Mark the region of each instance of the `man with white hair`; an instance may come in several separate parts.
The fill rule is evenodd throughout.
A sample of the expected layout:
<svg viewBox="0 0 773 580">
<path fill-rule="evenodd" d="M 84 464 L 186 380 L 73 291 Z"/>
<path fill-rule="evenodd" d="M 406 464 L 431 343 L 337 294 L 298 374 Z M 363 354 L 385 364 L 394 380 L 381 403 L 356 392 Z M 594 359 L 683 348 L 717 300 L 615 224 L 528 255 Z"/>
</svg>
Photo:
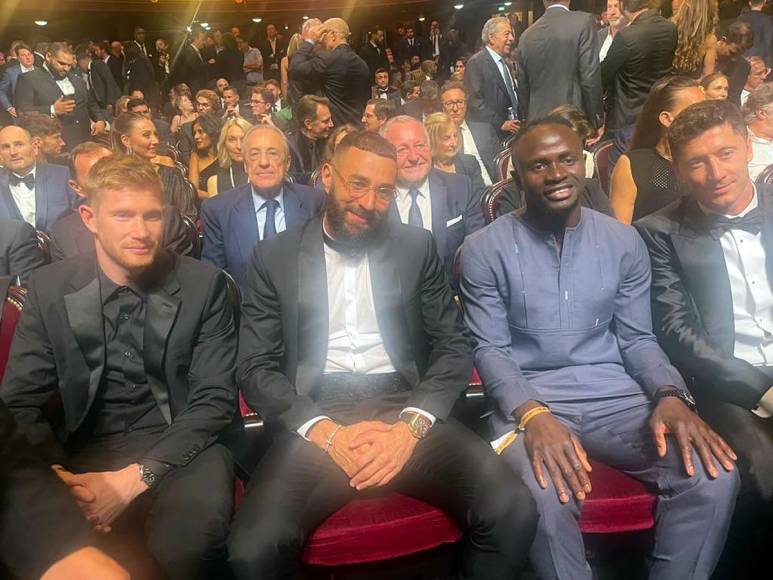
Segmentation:
<svg viewBox="0 0 773 580">
<path fill-rule="evenodd" d="M 514 40 L 512 28 L 508 19 L 504 17 L 493 17 L 484 24 L 481 36 L 483 48 L 468 60 L 463 81 L 468 90 L 469 108 L 474 120 L 490 123 L 503 138 L 516 132 L 520 126 L 518 119 L 519 104 L 514 80 L 505 58 L 510 53 Z"/>
<path fill-rule="evenodd" d="M 606 18 L 608 22 L 608 26 L 598 31 L 598 36 L 600 48 L 599 53 L 599 60 L 602 61 L 605 59 L 614 38 L 618 32 L 629 23 L 622 13 L 620 6 L 620 0 L 607 0 Z"/>
<path fill-rule="evenodd" d="M 287 99 L 292 107 L 299 101 L 302 96 L 309 94 L 315 94 L 320 87 L 311 85 L 311 79 L 304 75 L 300 74 L 294 65 L 297 63 L 305 62 L 313 57 L 313 53 L 316 45 L 316 41 L 312 39 L 312 34 L 316 35 L 316 31 L 322 26 L 322 21 L 317 18 L 311 18 L 303 22 L 301 30 L 301 35 L 304 41 L 292 56 L 293 57 L 288 64 L 288 90 Z"/>
<path fill-rule="evenodd" d="M 319 27 L 311 27 L 307 41 L 314 44 L 320 43 L 326 50 L 314 53 L 308 49 L 294 53 L 290 76 L 293 80 L 303 79 L 312 85 L 320 88 L 322 95 L 329 99 L 334 124 L 338 126 L 348 123 L 357 125 L 361 119 L 365 106 L 371 95 L 370 86 L 371 75 L 368 66 L 362 58 L 356 54 L 348 43 L 350 32 L 347 22 L 340 18 L 330 18 Z"/>
<path fill-rule="evenodd" d="M 742 109 L 749 133 L 753 154 L 753 158 L 748 164 L 750 178 L 754 181 L 765 168 L 773 163 L 773 83 L 765 83 L 751 92 Z"/>
</svg>

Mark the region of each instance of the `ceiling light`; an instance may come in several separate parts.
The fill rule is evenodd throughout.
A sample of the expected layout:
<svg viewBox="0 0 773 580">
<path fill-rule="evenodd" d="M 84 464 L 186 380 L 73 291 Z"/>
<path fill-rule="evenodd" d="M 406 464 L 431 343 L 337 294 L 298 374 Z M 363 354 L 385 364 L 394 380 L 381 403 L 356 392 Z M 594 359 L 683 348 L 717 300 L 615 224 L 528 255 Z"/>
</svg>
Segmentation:
<svg viewBox="0 0 773 580">
<path fill-rule="evenodd" d="M 463 9 L 464 8 L 464 4 L 456 4 L 455 6 L 454 4 L 454 9 L 459 10 Z"/>
<path fill-rule="evenodd" d="M 43 27 L 47 25 L 48 23 L 47 21 L 43 20 L 37 20 L 33 22 L 38 26 Z"/>
<path fill-rule="evenodd" d="M 426 19 L 426 17 L 424 16 L 420 16 L 418 19 L 419 22 L 424 22 Z"/>
<path fill-rule="evenodd" d="M 260 23 L 262 22 L 262 18 L 258 17 L 254 17 L 253 19 L 252 17 L 252 22 L 256 23 Z"/>
<path fill-rule="evenodd" d="M 503 12 L 505 10 L 505 6 L 499 6 L 498 9 L 498 11 Z"/>
<path fill-rule="evenodd" d="M 289 30 L 289 25 L 285 25 L 284 28 L 285 30 Z"/>
<path fill-rule="evenodd" d="M 508 1 L 503 3 L 505 7 L 508 7 L 512 5 L 512 4 L 513 3 Z"/>
<path fill-rule="evenodd" d="M 309 19 L 309 17 L 305 15 L 302 18 L 303 21 L 305 21 Z"/>
</svg>

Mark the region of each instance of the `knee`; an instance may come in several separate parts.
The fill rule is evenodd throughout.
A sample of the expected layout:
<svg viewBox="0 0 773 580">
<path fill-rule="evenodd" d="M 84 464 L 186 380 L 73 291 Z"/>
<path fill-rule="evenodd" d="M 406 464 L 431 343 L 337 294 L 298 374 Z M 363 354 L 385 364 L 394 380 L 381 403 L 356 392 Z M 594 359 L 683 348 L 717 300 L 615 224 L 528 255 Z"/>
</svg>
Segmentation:
<svg viewBox="0 0 773 580">
<path fill-rule="evenodd" d="M 242 521 L 235 522 L 227 545 L 229 562 L 238 577 L 256 577 L 260 576 L 271 577 L 281 562 L 288 559 L 300 557 L 303 546 L 303 535 L 301 529 L 288 522 L 277 519 L 262 518 L 248 522 Z"/>
<path fill-rule="evenodd" d="M 490 487 L 480 499 L 477 507 L 474 511 L 477 527 L 490 531 L 508 542 L 512 542 L 513 538 L 518 538 L 530 543 L 534 536 L 538 519 L 538 512 L 537 505 L 530 491 L 518 476 L 512 476 L 506 481 L 501 481 L 496 485 Z"/>
<path fill-rule="evenodd" d="M 183 514 L 172 523 L 152 530 L 148 537 L 148 549 L 156 560 L 165 568 L 173 567 L 178 563 L 190 563 L 215 560 L 222 558 L 225 553 L 225 545 L 228 535 L 230 513 L 227 509 L 219 510 L 210 510 L 202 509 L 189 514 Z"/>
<path fill-rule="evenodd" d="M 685 482 L 689 489 L 688 493 L 692 495 L 703 505 L 707 506 L 722 505 L 726 505 L 734 503 L 740 488 L 740 479 L 737 468 L 729 472 L 719 468 L 720 473 L 717 478 L 710 478 L 703 469 L 698 468 L 695 475 L 691 478 L 685 478 Z"/>
</svg>

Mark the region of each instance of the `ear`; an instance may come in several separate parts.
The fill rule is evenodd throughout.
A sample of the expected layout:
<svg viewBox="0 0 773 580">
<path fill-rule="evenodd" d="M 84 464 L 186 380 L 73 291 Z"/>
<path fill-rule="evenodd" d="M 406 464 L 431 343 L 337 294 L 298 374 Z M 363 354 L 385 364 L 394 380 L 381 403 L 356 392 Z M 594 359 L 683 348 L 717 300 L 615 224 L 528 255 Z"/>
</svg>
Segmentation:
<svg viewBox="0 0 773 580">
<path fill-rule="evenodd" d="M 86 204 L 82 204 L 78 209 L 79 214 L 84 224 L 89 231 L 93 234 L 97 235 L 96 218 L 96 213 L 93 207 Z"/>
<path fill-rule="evenodd" d="M 127 148 L 129 147 L 129 143 L 130 141 L 128 135 L 124 134 L 120 136 L 121 143 Z"/>
<path fill-rule="evenodd" d="M 332 169 L 329 163 L 324 163 L 321 169 L 321 175 L 324 191 L 329 194 L 332 189 L 333 180 Z"/>
<path fill-rule="evenodd" d="M 33 137 L 31 140 L 31 144 L 35 152 L 36 156 L 40 153 L 41 148 L 42 144 L 42 139 L 39 137 Z"/>
<path fill-rule="evenodd" d="M 666 111 L 661 111 L 658 116 L 658 119 L 661 124 L 662 125 L 667 128 L 671 126 L 675 118 L 670 112 Z"/>
</svg>

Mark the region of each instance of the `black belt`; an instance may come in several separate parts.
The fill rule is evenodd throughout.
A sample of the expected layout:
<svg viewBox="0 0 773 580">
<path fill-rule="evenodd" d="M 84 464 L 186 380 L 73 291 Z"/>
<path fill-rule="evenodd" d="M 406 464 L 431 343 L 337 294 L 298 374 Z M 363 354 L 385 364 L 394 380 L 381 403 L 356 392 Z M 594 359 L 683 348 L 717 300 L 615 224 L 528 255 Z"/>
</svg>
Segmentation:
<svg viewBox="0 0 773 580">
<path fill-rule="evenodd" d="M 315 387 L 313 396 L 314 400 L 321 403 L 326 402 L 356 402 L 386 394 L 395 394 L 411 390 L 411 387 L 399 373 L 385 373 L 368 375 L 353 373 L 332 373 L 323 375 Z"/>
</svg>

